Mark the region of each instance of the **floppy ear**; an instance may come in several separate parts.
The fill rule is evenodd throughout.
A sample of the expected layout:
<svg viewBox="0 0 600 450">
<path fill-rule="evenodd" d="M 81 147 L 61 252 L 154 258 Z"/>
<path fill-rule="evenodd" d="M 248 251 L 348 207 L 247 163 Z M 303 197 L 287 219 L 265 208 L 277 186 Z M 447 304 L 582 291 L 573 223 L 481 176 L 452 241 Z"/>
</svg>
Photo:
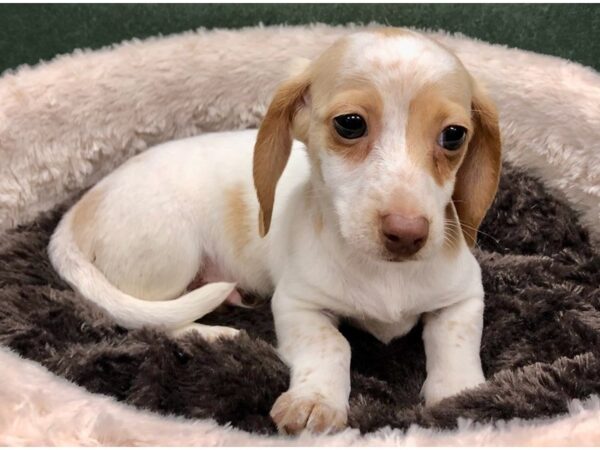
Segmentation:
<svg viewBox="0 0 600 450">
<path fill-rule="evenodd" d="M 464 159 L 458 171 L 453 196 L 455 206 L 461 225 L 462 231 L 468 245 L 473 246 L 476 241 L 478 229 L 488 209 L 492 204 L 498 185 L 501 168 L 501 143 L 497 111 L 491 99 L 474 83 L 472 102 L 472 118 L 474 125 L 474 134 L 470 142 Z"/>
<path fill-rule="evenodd" d="M 294 118 L 304 106 L 304 96 L 309 86 L 309 77 L 307 71 L 294 77 L 280 85 L 275 94 L 260 127 L 254 149 L 253 168 L 254 183 L 260 207 L 259 224 L 259 231 L 262 238 L 269 232 L 275 195 L 276 185 L 288 161 L 293 140 L 292 128 L 304 135 L 306 124 L 298 124 L 294 127 Z"/>
</svg>

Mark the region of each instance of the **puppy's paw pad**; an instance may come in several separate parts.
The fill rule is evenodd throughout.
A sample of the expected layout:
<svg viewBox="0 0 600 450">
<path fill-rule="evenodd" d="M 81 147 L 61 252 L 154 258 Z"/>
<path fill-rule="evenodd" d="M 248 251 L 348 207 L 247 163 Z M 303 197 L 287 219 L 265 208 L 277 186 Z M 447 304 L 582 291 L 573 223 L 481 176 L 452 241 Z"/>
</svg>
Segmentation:
<svg viewBox="0 0 600 450">
<path fill-rule="evenodd" d="M 235 338 L 240 334 L 240 330 L 234 328 L 221 326 L 212 326 L 194 323 L 172 331 L 171 334 L 173 337 L 178 338 L 188 335 L 191 333 L 199 333 L 206 341 L 213 342 L 219 339 L 231 339 Z"/>
<path fill-rule="evenodd" d="M 280 396 L 275 403 L 270 414 L 280 433 L 294 435 L 306 430 L 316 434 L 320 434 L 333 433 L 342 430 L 346 427 L 347 419 L 347 415 L 346 408 L 336 408 L 325 402 L 325 398 L 319 394 L 313 394 L 301 396 L 289 391 Z"/>
</svg>

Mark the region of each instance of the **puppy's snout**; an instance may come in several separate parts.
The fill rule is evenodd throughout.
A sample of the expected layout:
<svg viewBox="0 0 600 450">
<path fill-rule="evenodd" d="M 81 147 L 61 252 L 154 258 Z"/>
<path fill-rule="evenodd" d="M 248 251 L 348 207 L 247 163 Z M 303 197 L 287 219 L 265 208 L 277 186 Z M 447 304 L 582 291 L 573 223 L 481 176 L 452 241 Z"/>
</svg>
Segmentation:
<svg viewBox="0 0 600 450">
<path fill-rule="evenodd" d="M 383 241 L 387 250 L 396 255 L 404 257 L 411 256 L 418 252 L 425 244 L 427 240 L 429 231 L 429 222 L 425 217 L 421 216 L 408 217 L 400 214 L 388 214 L 382 217 L 382 226 Z"/>
</svg>

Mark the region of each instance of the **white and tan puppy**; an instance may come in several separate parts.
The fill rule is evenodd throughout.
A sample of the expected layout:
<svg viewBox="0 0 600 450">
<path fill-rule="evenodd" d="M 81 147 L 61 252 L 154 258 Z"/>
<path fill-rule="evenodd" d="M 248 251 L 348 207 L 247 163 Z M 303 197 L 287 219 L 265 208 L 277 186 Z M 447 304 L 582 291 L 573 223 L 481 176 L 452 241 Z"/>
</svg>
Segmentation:
<svg viewBox="0 0 600 450">
<path fill-rule="evenodd" d="M 124 327 L 159 326 L 175 333 L 196 330 L 208 338 L 234 335 L 236 330 L 192 323 L 227 299 L 240 301 L 234 286 L 263 295 L 273 294 L 272 304 L 280 354 L 291 369 L 291 386 L 276 402 L 270 414 L 281 431 L 293 433 L 306 429 L 316 432 L 336 430 L 346 426 L 350 381 L 350 347 L 337 328 L 339 319 L 347 318 L 385 342 L 408 332 L 423 316 L 427 377 L 422 392 L 428 405 L 484 381 L 479 355 L 484 297 L 480 269 L 470 250 L 480 224 L 495 195 L 500 171 L 500 142 L 497 117 L 492 104 L 455 56 L 432 40 L 410 31 L 388 29 L 360 32 L 341 39 L 277 90 L 260 130 L 212 134 L 163 144 L 133 158 L 86 193 L 62 219 L 48 247 L 53 266 L 81 295 L 102 307 Z"/>
</svg>

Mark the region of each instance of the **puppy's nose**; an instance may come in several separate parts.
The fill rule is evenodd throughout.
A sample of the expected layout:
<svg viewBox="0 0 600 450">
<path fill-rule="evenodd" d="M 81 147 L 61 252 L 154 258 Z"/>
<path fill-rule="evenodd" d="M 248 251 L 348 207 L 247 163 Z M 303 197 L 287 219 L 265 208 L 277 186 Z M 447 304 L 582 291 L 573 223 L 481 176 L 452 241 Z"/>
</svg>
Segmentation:
<svg viewBox="0 0 600 450">
<path fill-rule="evenodd" d="M 423 216 L 408 217 L 400 214 L 389 214 L 382 217 L 382 231 L 384 244 L 387 250 L 399 256 L 407 257 L 415 254 L 423 247 L 428 237 L 429 225 L 429 221 Z"/>
</svg>

